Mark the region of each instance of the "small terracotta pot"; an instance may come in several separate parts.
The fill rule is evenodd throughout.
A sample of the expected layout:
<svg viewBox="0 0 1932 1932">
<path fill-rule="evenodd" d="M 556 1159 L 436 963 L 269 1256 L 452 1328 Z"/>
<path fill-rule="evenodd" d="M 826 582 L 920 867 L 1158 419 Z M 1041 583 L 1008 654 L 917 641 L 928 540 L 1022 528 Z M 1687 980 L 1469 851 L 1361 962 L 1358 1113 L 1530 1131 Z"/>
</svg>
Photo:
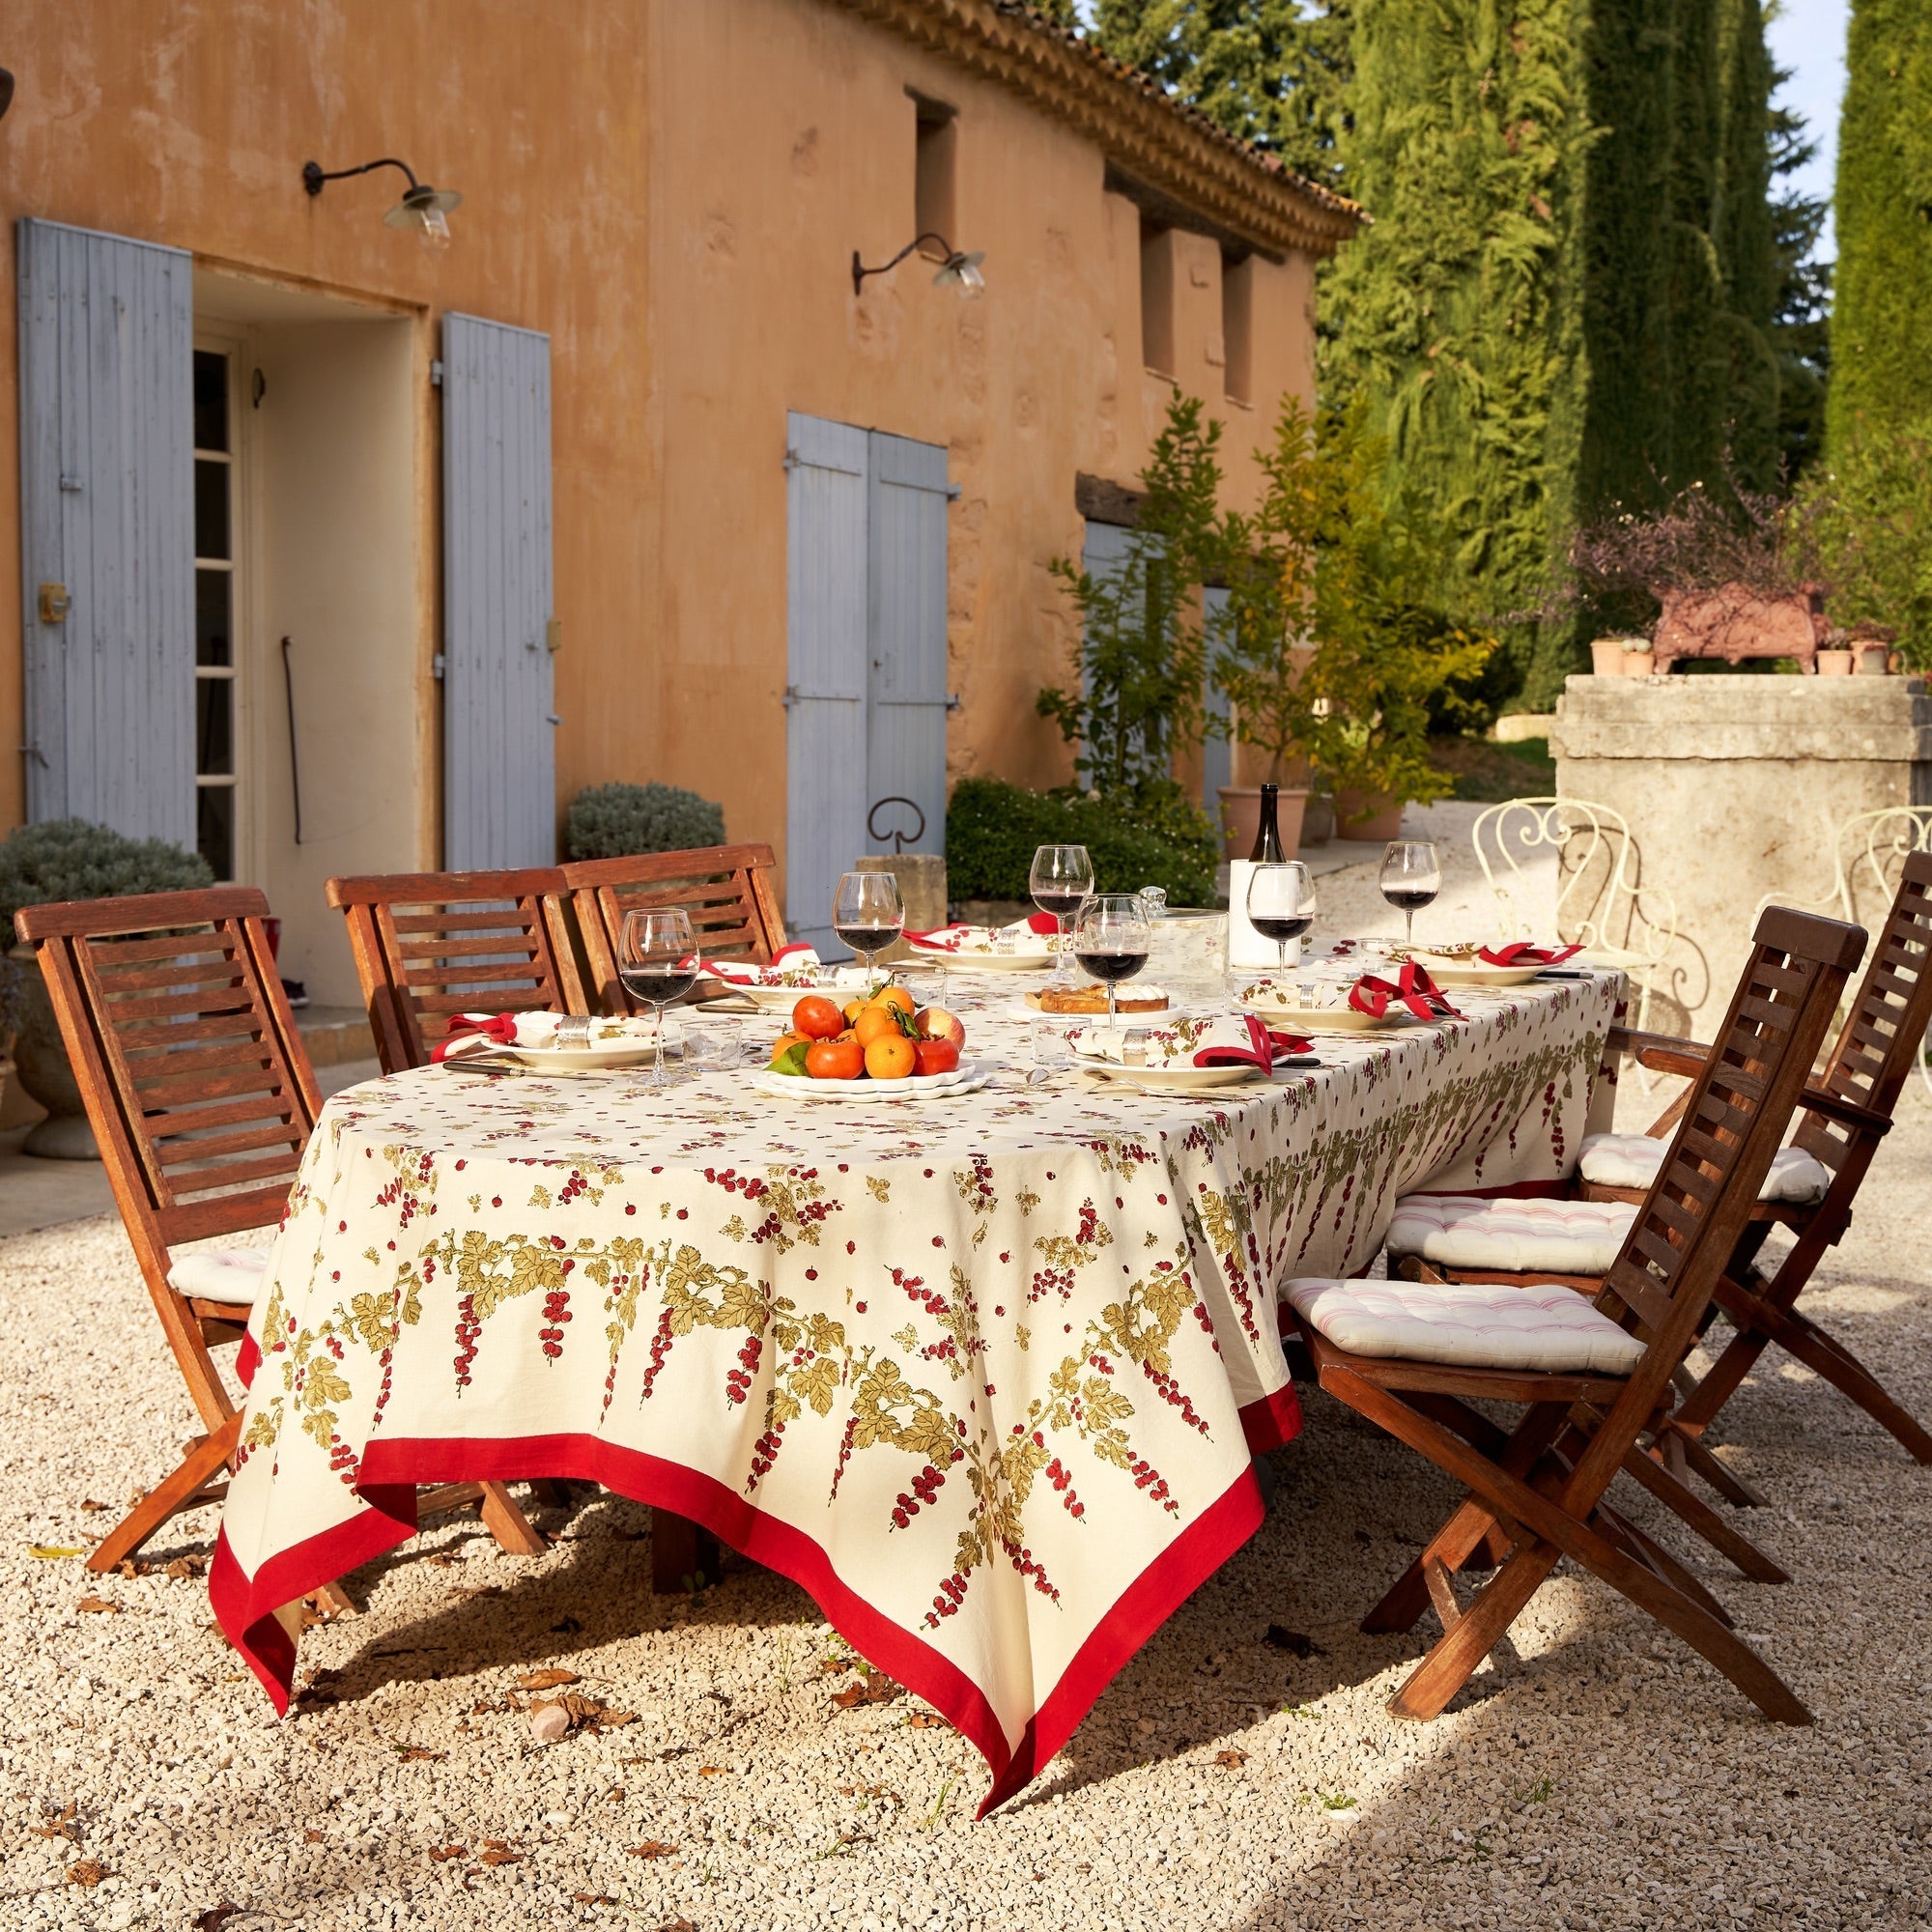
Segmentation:
<svg viewBox="0 0 1932 1932">
<path fill-rule="evenodd" d="M 1599 676 L 1617 676 L 1623 674 L 1626 647 L 1620 639 L 1597 639 L 1591 643 L 1592 674 Z"/>
<path fill-rule="evenodd" d="M 1403 802 L 1384 793 L 1365 793 L 1342 786 L 1334 793 L 1338 837 L 1350 840 L 1386 841 L 1400 838 Z"/>
<path fill-rule="evenodd" d="M 1847 649 L 1820 649 L 1816 654 L 1817 674 L 1821 676 L 1846 676 L 1853 673 L 1853 653 Z"/>
<path fill-rule="evenodd" d="M 1224 857 L 1231 861 L 1248 859 L 1259 834 L 1261 796 L 1260 787 L 1219 787 L 1218 794 L 1224 836 Z M 1285 860 L 1296 857 L 1299 848 L 1303 814 L 1310 794 L 1306 788 L 1278 786 L 1276 821 Z"/>
<path fill-rule="evenodd" d="M 1626 650 L 1623 655 L 1623 674 L 1627 676 L 1647 676 L 1655 673 L 1656 661 L 1655 652 Z"/>
</svg>

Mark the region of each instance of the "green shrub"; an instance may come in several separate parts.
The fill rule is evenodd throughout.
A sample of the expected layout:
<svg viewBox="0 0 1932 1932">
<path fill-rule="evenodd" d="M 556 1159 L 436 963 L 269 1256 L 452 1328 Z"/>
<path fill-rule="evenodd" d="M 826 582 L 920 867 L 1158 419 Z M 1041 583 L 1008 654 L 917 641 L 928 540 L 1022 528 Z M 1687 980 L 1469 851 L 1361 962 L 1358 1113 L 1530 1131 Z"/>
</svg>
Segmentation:
<svg viewBox="0 0 1932 1932">
<path fill-rule="evenodd" d="M 617 782 L 584 788 L 577 795 L 568 811 L 565 830 L 565 857 L 573 861 L 687 850 L 724 843 L 724 809 L 692 791 L 653 781 L 643 785 Z"/>
<path fill-rule="evenodd" d="M 1048 843 L 1084 843 L 1092 858 L 1099 891 L 1134 892 L 1149 884 L 1163 887 L 1174 905 L 1212 905 L 1218 842 L 1205 814 L 1171 781 L 1150 785 L 1129 804 L 1064 790 L 1038 794 L 988 776 L 960 780 L 949 803 L 947 826 L 948 891 L 952 898 L 1028 899 L 1028 876 L 1037 847 Z"/>
<path fill-rule="evenodd" d="M 13 945 L 14 912 L 31 905 L 203 888 L 214 883 L 213 871 L 203 859 L 158 839 L 138 839 L 76 817 L 20 826 L 0 844 L 0 922 L 4 922 L 4 947 Z M 12 1031 L 17 1023 L 20 987 L 17 971 L 0 971 L 0 1031 Z"/>
</svg>

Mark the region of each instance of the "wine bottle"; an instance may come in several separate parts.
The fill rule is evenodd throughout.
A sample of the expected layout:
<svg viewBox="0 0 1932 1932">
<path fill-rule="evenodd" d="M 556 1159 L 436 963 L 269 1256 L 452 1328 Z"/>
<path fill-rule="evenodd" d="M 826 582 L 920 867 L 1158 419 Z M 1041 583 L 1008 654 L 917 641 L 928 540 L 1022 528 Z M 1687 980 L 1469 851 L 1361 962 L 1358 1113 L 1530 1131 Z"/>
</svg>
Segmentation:
<svg viewBox="0 0 1932 1932">
<path fill-rule="evenodd" d="M 1253 864 L 1278 864 L 1285 862 L 1285 854 L 1279 835 L 1277 819 L 1278 787 L 1271 782 L 1261 785 L 1261 806 L 1257 836 L 1249 855 L 1249 862 Z"/>
</svg>

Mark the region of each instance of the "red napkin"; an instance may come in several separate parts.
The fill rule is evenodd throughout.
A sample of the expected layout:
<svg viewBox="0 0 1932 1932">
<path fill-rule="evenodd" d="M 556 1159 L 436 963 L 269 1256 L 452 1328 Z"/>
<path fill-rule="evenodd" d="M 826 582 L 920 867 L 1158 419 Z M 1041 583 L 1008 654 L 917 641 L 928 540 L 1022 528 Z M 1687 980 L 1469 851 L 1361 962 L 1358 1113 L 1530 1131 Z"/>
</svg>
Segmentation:
<svg viewBox="0 0 1932 1932">
<path fill-rule="evenodd" d="M 1450 1004 L 1426 970 L 1411 960 L 1403 964 L 1397 984 L 1369 974 L 1361 977 L 1350 992 L 1349 1006 L 1377 1019 L 1384 1015 L 1391 999 L 1398 999 L 1417 1017 L 1425 1020 L 1439 1016 L 1463 1017 Z"/>
<path fill-rule="evenodd" d="M 1313 1043 L 1306 1037 L 1270 1030 L 1256 1016 L 1247 1013 L 1244 1017 L 1251 1043 L 1248 1049 L 1228 1045 L 1207 1046 L 1196 1053 L 1193 1065 L 1204 1067 L 1253 1064 L 1265 1072 L 1271 1070 L 1276 1057 L 1306 1054 Z"/>
<path fill-rule="evenodd" d="M 1580 945 L 1544 948 L 1525 942 L 1516 942 L 1496 948 L 1482 948 L 1478 956 L 1487 964 L 1506 968 L 1520 965 L 1546 966 L 1559 963 L 1583 950 Z"/>
<path fill-rule="evenodd" d="M 500 1045 L 512 1045 L 516 1042 L 518 1014 L 454 1014 L 449 1017 L 446 1028 L 447 1037 L 432 1050 L 433 1063 L 441 1063 L 459 1046 L 479 1036 Z"/>
<path fill-rule="evenodd" d="M 775 951 L 770 963 L 775 966 L 782 965 L 786 960 L 796 954 L 810 952 L 815 960 L 817 956 L 814 947 L 809 942 L 792 942 Z"/>
</svg>

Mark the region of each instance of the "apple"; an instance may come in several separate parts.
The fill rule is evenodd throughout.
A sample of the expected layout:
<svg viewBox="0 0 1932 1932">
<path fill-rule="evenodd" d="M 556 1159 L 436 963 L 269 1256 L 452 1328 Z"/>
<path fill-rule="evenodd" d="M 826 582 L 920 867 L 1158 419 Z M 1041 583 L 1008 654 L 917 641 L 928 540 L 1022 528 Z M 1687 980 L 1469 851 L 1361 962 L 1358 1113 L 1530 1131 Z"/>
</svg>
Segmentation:
<svg viewBox="0 0 1932 1932">
<path fill-rule="evenodd" d="M 951 1072 L 958 1067 L 960 1057 L 958 1045 L 950 1038 L 922 1038 L 913 1043 L 916 1073 L 923 1076 Z"/>
<path fill-rule="evenodd" d="M 917 1031 L 922 1037 L 931 1039 L 947 1039 L 962 1050 L 965 1042 L 965 1029 L 961 1020 L 948 1009 L 929 1006 L 919 1012 L 916 1019 Z"/>
</svg>

